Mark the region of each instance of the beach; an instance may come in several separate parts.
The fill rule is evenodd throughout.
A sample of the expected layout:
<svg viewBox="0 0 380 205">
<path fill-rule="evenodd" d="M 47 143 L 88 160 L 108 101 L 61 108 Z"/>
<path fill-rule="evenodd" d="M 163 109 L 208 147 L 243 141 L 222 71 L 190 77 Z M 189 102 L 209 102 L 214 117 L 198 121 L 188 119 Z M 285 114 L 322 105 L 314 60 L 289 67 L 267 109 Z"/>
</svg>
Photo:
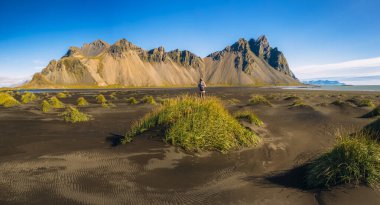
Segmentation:
<svg viewBox="0 0 380 205">
<path fill-rule="evenodd" d="M 75 104 L 78 97 L 85 97 L 91 105 L 79 109 L 94 118 L 87 122 L 73 124 L 64 122 L 59 115 L 61 108 L 48 113 L 42 113 L 39 109 L 39 101 L 8 108 L 0 107 L 0 204 L 113 204 L 300 204 L 321 205 L 380 204 L 380 191 L 363 185 L 356 186 L 344 185 L 328 189 L 307 189 L 304 185 L 304 166 L 313 159 L 328 151 L 335 143 L 335 131 L 340 128 L 358 130 L 374 122 L 378 118 L 363 118 L 374 108 L 357 106 L 346 100 L 354 98 L 370 99 L 375 105 L 380 105 L 380 92 L 372 91 L 301 90 L 274 88 L 238 87 L 209 87 L 206 94 L 220 98 L 228 111 L 233 112 L 244 109 L 252 109 L 265 124 L 261 127 L 252 128 L 262 140 L 258 146 L 222 153 L 213 151 L 190 153 L 178 147 L 165 143 L 157 132 L 146 132 L 127 144 L 120 144 L 120 140 L 130 130 L 131 124 L 152 110 L 158 105 L 142 104 L 127 104 L 126 98 L 134 97 L 138 100 L 151 94 L 157 101 L 185 94 L 193 95 L 197 92 L 195 88 L 91 90 L 66 90 L 71 96 L 61 99 L 65 104 Z M 115 107 L 103 108 L 97 103 L 95 97 L 100 93 L 107 97 L 115 91 L 117 99 L 111 100 Z M 247 105 L 251 95 L 260 95 L 268 99 L 271 105 Z M 302 100 L 303 106 L 292 106 L 296 100 Z M 36 94 L 42 97 L 46 92 Z M 348 102 L 339 104 L 335 101 Z"/>
</svg>

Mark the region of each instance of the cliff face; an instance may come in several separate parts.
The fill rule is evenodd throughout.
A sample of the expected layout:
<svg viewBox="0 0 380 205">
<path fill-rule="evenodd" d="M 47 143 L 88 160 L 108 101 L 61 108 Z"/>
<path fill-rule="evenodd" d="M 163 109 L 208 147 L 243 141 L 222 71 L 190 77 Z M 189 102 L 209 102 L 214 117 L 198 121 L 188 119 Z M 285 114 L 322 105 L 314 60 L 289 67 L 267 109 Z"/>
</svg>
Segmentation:
<svg viewBox="0 0 380 205">
<path fill-rule="evenodd" d="M 111 45 L 99 40 L 89 44 L 84 44 L 82 48 L 70 47 L 66 54 L 58 61 L 53 60 L 39 73 L 35 75 L 28 85 L 35 87 L 49 85 L 85 85 L 104 86 L 109 85 L 140 86 L 195 85 L 201 76 L 210 84 L 294 84 L 299 83 L 290 70 L 283 54 L 276 48 L 272 49 L 264 36 L 256 40 L 252 39 L 248 41 L 242 39 L 221 51 L 213 53 L 203 59 L 188 51 L 175 50 L 167 52 L 161 47 L 147 51 L 133 44 L 124 38 Z"/>
</svg>

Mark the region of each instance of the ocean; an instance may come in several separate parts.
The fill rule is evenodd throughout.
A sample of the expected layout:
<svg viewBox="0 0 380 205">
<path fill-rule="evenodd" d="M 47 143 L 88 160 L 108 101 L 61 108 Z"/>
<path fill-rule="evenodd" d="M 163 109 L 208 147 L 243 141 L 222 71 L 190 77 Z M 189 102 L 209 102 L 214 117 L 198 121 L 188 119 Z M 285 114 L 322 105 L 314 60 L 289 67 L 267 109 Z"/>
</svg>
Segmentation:
<svg viewBox="0 0 380 205">
<path fill-rule="evenodd" d="M 307 90 L 324 90 L 343 91 L 380 91 L 380 85 L 354 85 L 350 86 L 332 85 L 311 85 L 309 86 L 291 86 L 281 87 L 284 89 L 288 89 Z"/>
</svg>

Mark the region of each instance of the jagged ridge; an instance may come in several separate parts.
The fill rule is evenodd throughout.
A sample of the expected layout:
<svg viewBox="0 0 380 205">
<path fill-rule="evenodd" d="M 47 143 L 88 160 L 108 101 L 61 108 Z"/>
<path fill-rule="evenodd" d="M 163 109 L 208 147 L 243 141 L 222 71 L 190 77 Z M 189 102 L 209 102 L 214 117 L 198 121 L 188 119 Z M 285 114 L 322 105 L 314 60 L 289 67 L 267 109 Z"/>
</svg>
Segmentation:
<svg viewBox="0 0 380 205">
<path fill-rule="evenodd" d="M 297 80 L 291 71 L 283 54 L 276 48 L 271 48 L 265 36 L 261 36 L 256 40 L 252 39 L 248 40 L 240 39 L 231 46 L 227 46 L 224 50 L 213 53 L 203 59 L 187 50 L 173 50 L 168 52 L 162 47 L 155 48 L 147 51 L 133 44 L 124 38 L 111 45 L 99 39 L 89 44 L 84 44 L 81 48 L 75 47 L 70 47 L 66 54 L 58 61 L 53 60 L 40 73 L 35 75 L 29 84 L 34 86 L 47 84 L 66 85 L 90 85 L 103 86 L 107 85 L 142 86 L 187 85 L 196 83 L 201 76 L 212 84 L 298 84 Z"/>
</svg>

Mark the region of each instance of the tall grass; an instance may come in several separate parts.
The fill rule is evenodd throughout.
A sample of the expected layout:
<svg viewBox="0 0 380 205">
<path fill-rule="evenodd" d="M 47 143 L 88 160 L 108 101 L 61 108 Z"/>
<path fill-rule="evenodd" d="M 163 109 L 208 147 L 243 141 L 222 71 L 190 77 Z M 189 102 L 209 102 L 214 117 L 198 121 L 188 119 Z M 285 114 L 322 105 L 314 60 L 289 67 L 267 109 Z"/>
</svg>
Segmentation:
<svg viewBox="0 0 380 205">
<path fill-rule="evenodd" d="M 369 132 L 362 132 L 364 131 L 355 133 L 351 136 L 344 132 L 337 132 L 337 143 L 331 150 L 312 162 L 308 167 L 306 178 L 307 185 L 312 188 L 317 187 L 330 187 L 335 185 L 351 183 L 355 184 L 364 183 L 371 186 L 380 181 L 380 145 L 375 141 L 370 139 Z"/>
<path fill-rule="evenodd" d="M 25 104 L 30 103 L 28 102 L 32 102 L 38 99 L 38 97 L 33 93 L 28 92 L 24 92 L 24 93 L 21 97 L 21 102 Z"/>
<path fill-rule="evenodd" d="M 199 97 L 186 95 L 164 101 L 164 103 L 135 123 L 125 137 L 124 142 L 130 142 L 135 136 L 153 128 L 160 128 L 163 133 L 165 141 L 171 144 L 179 146 L 189 151 L 214 150 L 225 152 L 229 150 L 241 147 L 245 147 L 257 144 L 259 140 L 258 136 L 254 133 L 241 126 L 235 118 L 228 113 L 223 106 L 220 100 L 214 97 L 209 97 L 206 99 L 200 99 Z"/>
<path fill-rule="evenodd" d="M 81 112 L 76 108 L 73 106 L 68 106 L 64 112 L 60 115 L 63 117 L 64 121 L 72 123 L 82 122 L 89 121 L 91 116 L 87 114 Z"/>
<path fill-rule="evenodd" d="M 0 92 L 0 105 L 6 107 L 12 107 L 20 104 L 20 102 L 15 99 L 11 94 L 3 92 Z"/>
</svg>

